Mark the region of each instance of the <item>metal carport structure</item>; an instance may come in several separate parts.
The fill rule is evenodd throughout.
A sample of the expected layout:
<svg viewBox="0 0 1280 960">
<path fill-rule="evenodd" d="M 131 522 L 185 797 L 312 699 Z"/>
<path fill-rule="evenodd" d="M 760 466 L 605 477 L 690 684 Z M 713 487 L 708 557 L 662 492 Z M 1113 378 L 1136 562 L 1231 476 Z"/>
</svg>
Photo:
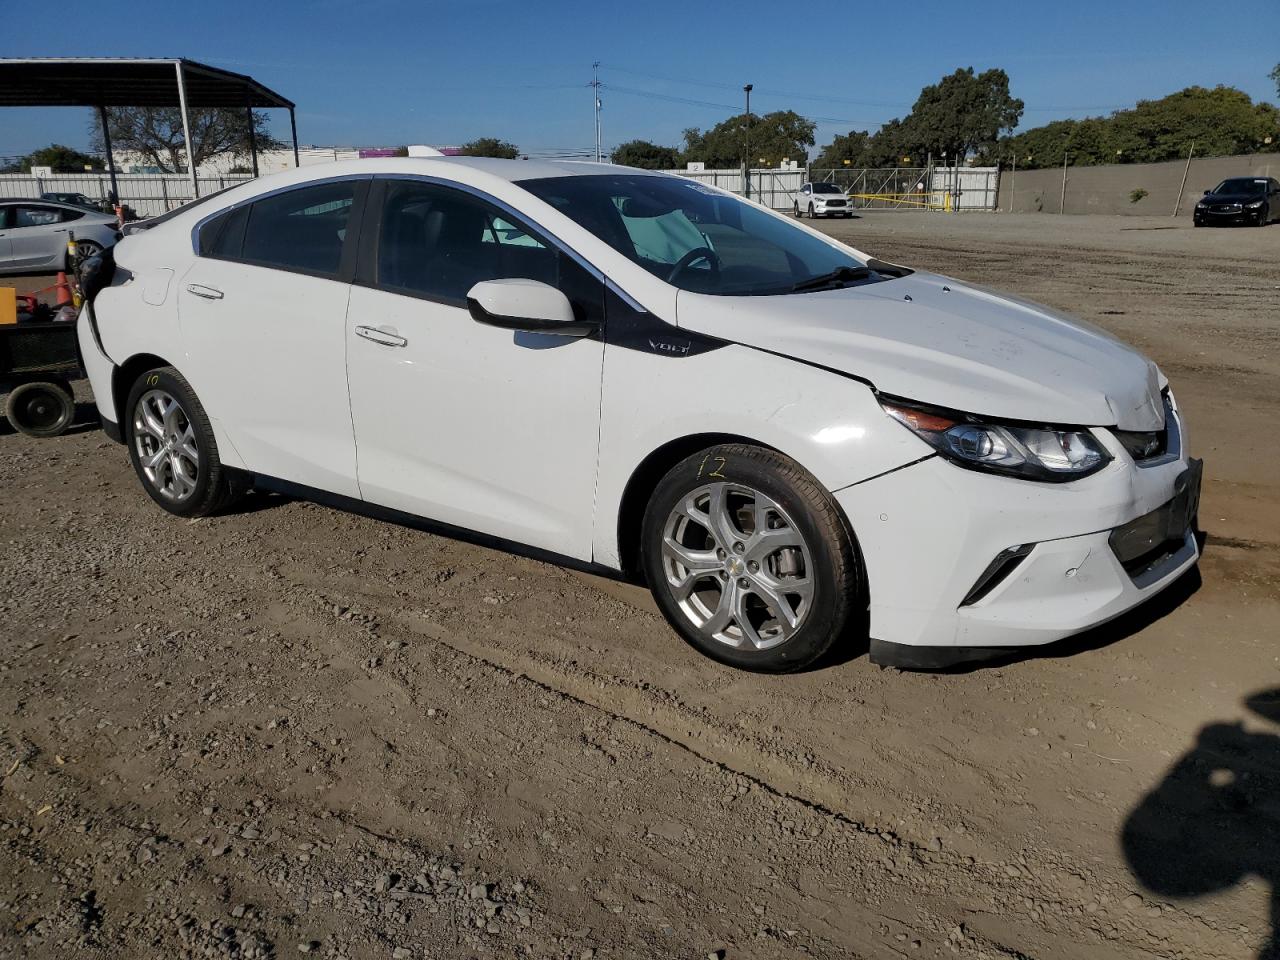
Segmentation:
<svg viewBox="0 0 1280 960">
<path fill-rule="evenodd" d="M 181 110 L 188 172 L 194 197 L 199 197 L 192 147 L 189 110 L 193 108 L 245 109 L 253 174 L 258 175 L 258 161 L 251 114 L 256 107 L 288 109 L 295 165 L 299 164 L 295 104 L 249 77 L 182 58 L 0 58 L 0 107 L 82 106 L 96 109 L 102 128 L 113 197 L 119 197 L 106 108 L 117 106 L 144 107 L 177 107 Z"/>
</svg>

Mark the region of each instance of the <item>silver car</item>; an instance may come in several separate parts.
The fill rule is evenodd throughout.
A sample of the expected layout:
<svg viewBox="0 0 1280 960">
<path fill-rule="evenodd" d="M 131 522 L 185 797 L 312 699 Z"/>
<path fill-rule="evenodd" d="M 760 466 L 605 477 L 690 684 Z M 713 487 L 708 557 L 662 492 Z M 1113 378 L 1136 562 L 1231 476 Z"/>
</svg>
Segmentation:
<svg viewBox="0 0 1280 960">
<path fill-rule="evenodd" d="M 121 236 L 116 218 L 71 204 L 46 200 L 13 199 L 0 201 L 0 273 L 55 271 L 67 268 L 67 244 L 70 234 L 74 234 L 82 255 L 92 256 L 113 245 Z"/>
</svg>

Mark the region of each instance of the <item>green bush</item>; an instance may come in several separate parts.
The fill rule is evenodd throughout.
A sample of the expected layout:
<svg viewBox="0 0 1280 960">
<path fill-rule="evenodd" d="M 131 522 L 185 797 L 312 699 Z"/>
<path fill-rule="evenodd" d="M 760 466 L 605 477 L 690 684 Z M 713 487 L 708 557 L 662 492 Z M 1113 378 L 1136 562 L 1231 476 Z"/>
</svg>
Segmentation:
<svg viewBox="0 0 1280 960">
<path fill-rule="evenodd" d="M 1129 202 L 1136 204 L 1144 198 L 1148 196 L 1148 191 L 1142 188 L 1136 188 L 1129 193 Z"/>
</svg>

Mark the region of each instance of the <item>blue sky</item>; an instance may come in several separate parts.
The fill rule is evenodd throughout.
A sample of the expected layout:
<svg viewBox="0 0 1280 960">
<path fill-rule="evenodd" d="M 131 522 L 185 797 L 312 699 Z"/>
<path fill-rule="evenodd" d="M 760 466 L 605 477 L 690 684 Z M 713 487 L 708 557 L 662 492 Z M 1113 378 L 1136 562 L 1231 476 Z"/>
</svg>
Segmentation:
<svg viewBox="0 0 1280 960">
<path fill-rule="evenodd" d="M 592 60 L 600 60 L 606 145 L 637 137 L 675 145 L 686 126 L 708 127 L 741 108 L 741 84 L 753 82 L 752 111 L 792 108 L 819 121 L 818 145 L 851 128 L 864 129 L 906 113 L 922 86 L 961 66 L 1006 68 L 1014 94 L 1026 102 L 1022 128 L 1059 118 L 1101 114 L 1193 84 L 1238 86 L 1256 99 L 1276 100 L 1268 73 L 1280 58 L 1276 29 L 1222 29 L 1202 2 L 1031 2 L 1003 4 L 911 3 L 878 17 L 874 5 L 794 5 L 703 0 L 581 3 L 568 0 L 279 0 L 250 2 L 128 0 L 122 7 L 60 0 L 55 30 L 47 4 L 7 3 L 0 56 L 182 56 L 251 75 L 298 103 L 299 137 L 305 143 L 333 145 L 457 144 L 478 136 L 495 135 L 535 152 L 588 149 L 593 142 L 590 82 Z M 88 110 L 8 109 L 0 117 L 0 156 L 15 156 L 54 140 L 86 147 Z M 1261 20 L 1269 2 L 1251 7 Z M 287 118 L 275 130 L 287 135 Z"/>
</svg>

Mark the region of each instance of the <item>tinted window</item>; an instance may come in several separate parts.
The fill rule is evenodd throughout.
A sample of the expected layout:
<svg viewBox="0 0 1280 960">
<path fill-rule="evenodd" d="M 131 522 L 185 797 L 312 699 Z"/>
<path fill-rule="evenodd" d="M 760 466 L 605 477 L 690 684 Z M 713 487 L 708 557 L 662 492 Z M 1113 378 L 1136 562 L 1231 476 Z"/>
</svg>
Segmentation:
<svg viewBox="0 0 1280 960">
<path fill-rule="evenodd" d="M 17 206 L 14 211 L 13 227 L 18 228 L 56 224 L 62 221 L 62 212 L 59 208 L 28 206 Z"/>
<path fill-rule="evenodd" d="M 241 259 L 243 240 L 251 206 L 246 205 L 229 211 L 210 220 L 201 227 L 199 238 L 200 255 L 221 259 Z"/>
<path fill-rule="evenodd" d="M 283 269 L 322 274 L 335 274 L 338 269 L 355 191 L 355 181 L 341 181 L 294 190 L 257 201 L 250 206 L 241 249 L 241 258 L 252 263 Z"/>
<path fill-rule="evenodd" d="M 838 185 L 833 183 L 822 182 L 813 184 L 813 192 L 824 194 L 843 194 L 843 190 Z"/>
<path fill-rule="evenodd" d="M 380 286 L 462 305 L 470 288 L 482 280 L 505 278 L 534 279 L 560 288 L 583 316 L 598 319 L 604 286 L 567 255 L 538 236 L 534 230 L 493 206 L 468 194 L 432 184 L 396 181 L 388 185 L 378 239 L 377 281 Z"/>
<path fill-rule="evenodd" d="M 1219 194 L 1251 194 L 1265 192 L 1268 181 L 1264 178 L 1231 178 L 1223 181 L 1212 192 Z"/>
</svg>

